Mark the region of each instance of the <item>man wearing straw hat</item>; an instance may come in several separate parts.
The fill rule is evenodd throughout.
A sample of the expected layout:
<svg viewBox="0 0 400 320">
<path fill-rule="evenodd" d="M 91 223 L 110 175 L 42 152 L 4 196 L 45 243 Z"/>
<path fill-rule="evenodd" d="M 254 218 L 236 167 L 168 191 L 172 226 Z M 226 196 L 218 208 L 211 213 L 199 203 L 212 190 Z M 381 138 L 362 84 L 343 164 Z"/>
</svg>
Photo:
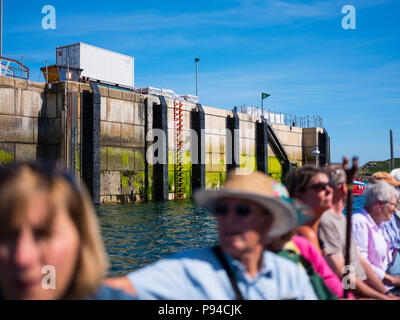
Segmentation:
<svg viewBox="0 0 400 320">
<path fill-rule="evenodd" d="M 141 299 L 179 299 L 192 300 L 257 299 L 317 299 L 305 271 L 295 264 L 270 252 L 262 250 L 267 237 L 280 236 L 295 227 L 297 219 L 294 208 L 284 198 L 289 196 L 283 185 L 272 180 L 259 171 L 248 174 L 231 170 L 222 189 L 195 192 L 194 199 L 202 207 L 212 212 L 217 221 L 219 241 L 219 246 L 192 250 L 175 254 L 127 275 L 126 277 L 107 280 L 108 284 L 135 294 Z"/>
</svg>

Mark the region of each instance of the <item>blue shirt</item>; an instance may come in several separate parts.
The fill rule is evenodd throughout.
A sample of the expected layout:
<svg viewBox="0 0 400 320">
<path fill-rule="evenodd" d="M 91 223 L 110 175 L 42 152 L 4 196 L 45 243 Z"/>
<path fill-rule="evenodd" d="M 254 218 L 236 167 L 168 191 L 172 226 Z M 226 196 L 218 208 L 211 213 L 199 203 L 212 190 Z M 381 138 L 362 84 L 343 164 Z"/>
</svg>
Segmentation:
<svg viewBox="0 0 400 320">
<path fill-rule="evenodd" d="M 127 276 L 135 288 L 139 299 L 198 300 L 219 300 L 236 299 L 233 289 L 226 272 L 210 247 L 200 249 L 196 249 L 175 254 L 167 259 L 163 259 L 128 275 Z M 287 259 L 278 256 L 265 250 L 263 256 L 263 267 L 253 279 L 247 274 L 243 265 L 238 261 L 225 254 L 229 265 L 233 272 L 239 288 L 245 299 L 254 300 L 305 299 L 317 299 L 307 275 L 303 269 Z"/>
<path fill-rule="evenodd" d="M 383 225 L 385 233 L 385 237 L 391 242 L 391 249 L 400 249 L 400 232 L 399 234 L 400 219 L 397 215 L 397 213 L 393 213 L 390 221 L 383 222 Z"/>
<path fill-rule="evenodd" d="M 97 292 L 91 297 L 87 299 L 90 300 L 136 300 L 137 298 L 130 295 L 121 290 L 111 288 L 111 287 L 105 285 L 101 285 Z"/>
</svg>

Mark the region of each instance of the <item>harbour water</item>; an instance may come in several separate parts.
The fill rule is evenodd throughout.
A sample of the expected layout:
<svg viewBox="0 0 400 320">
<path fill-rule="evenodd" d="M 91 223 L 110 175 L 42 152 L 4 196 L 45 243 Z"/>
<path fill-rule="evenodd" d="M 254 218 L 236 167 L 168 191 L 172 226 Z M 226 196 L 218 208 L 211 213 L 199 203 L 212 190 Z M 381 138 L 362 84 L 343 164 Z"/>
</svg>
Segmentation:
<svg viewBox="0 0 400 320">
<path fill-rule="evenodd" d="M 202 247 L 215 244 L 217 240 L 217 234 L 215 220 L 209 213 L 196 207 L 192 201 L 185 200 L 156 203 L 137 203 L 126 205 L 101 205 L 96 208 L 100 221 L 103 238 L 111 263 L 109 276 L 120 276 L 176 252 L 189 249 Z"/>
<path fill-rule="evenodd" d="M 217 242 L 217 232 L 214 218 L 207 212 L 196 207 L 192 201 L 186 200 L 182 201 L 172 201 L 160 203 L 138 203 L 126 205 L 101 205 L 96 208 L 100 221 L 103 237 L 110 260 L 109 276 L 120 276 L 144 266 L 161 258 L 166 257 L 173 253 L 184 250 L 212 245 Z M 358 211 L 364 203 L 364 197 L 354 197 L 354 212 Z"/>
</svg>

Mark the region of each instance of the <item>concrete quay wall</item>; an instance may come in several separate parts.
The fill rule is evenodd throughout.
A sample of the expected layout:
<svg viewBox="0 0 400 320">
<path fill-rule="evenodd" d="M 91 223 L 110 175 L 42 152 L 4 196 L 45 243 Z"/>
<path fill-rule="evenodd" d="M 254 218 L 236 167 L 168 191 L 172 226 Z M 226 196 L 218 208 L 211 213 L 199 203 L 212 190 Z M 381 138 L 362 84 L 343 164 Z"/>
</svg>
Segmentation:
<svg viewBox="0 0 400 320">
<path fill-rule="evenodd" d="M 49 94 L 45 92 L 45 84 L 29 81 L 0 77 L 0 163 L 5 164 L 16 161 L 33 160 L 39 158 L 43 158 L 56 160 L 61 158 L 61 111 L 63 104 L 63 95 L 55 91 Z"/>
<path fill-rule="evenodd" d="M 54 83 L 50 88 L 44 84 L 0 77 L 0 163 L 43 158 L 54 159 L 66 165 L 72 173 L 90 186 L 90 192 L 96 186 L 91 179 L 98 174 L 99 182 L 97 202 L 105 203 L 141 201 L 159 199 L 174 199 L 176 190 L 176 124 L 174 112 L 174 101 L 151 96 L 102 87 L 98 87 L 100 116 L 97 124 L 87 126 L 88 116 L 93 110 L 95 93 L 89 84 L 70 82 Z M 257 126 L 262 120 L 258 117 L 212 107 L 182 103 L 182 124 L 184 140 L 183 149 L 183 193 L 185 198 L 190 198 L 195 184 L 194 168 L 202 157 L 204 161 L 202 188 L 210 189 L 220 188 L 225 180 L 227 171 L 232 165 L 247 170 L 257 170 Z M 271 124 L 286 151 L 291 162 L 299 165 L 316 160 L 310 153 L 320 141 L 319 135 L 323 132 L 322 128 L 300 128 Z M 154 127 L 160 127 L 167 139 L 166 150 L 166 162 L 162 165 L 152 165 L 153 154 L 149 151 L 158 141 L 153 141 L 151 133 Z M 87 130 L 98 131 L 99 137 L 99 169 L 87 175 L 87 159 L 95 159 L 86 156 L 97 152 L 90 149 L 88 153 Z M 282 176 L 282 165 L 268 146 L 268 172 L 272 178 L 280 180 Z M 193 140 L 196 115 L 203 116 L 202 127 L 203 134 Z M 204 144 L 201 154 L 197 158 L 193 148 L 194 143 Z M 233 122 L 237 131 L 229 129 Z"/>
</svg>

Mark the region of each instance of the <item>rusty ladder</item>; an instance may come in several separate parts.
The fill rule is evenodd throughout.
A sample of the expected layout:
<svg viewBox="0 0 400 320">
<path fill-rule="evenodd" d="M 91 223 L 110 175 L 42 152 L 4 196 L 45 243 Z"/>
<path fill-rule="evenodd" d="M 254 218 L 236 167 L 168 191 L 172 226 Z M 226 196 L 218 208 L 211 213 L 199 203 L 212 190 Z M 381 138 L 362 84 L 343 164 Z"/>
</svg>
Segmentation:
<svg viewBox="0 0 400 320">
<path fill-rule="evenodd" d="M 175 153 L 176 159 L 174 167 L 174 174 L 175 182 L 174 195 L 176 200 L 180 200 L 184 198 L 183 187 L 183 142 L 184 144 L 183 135 L 183 106 L 182 102 L 174 101 L 174 115 L 175 135 L 176 139 L 175 140 Z"/>
</svg>

